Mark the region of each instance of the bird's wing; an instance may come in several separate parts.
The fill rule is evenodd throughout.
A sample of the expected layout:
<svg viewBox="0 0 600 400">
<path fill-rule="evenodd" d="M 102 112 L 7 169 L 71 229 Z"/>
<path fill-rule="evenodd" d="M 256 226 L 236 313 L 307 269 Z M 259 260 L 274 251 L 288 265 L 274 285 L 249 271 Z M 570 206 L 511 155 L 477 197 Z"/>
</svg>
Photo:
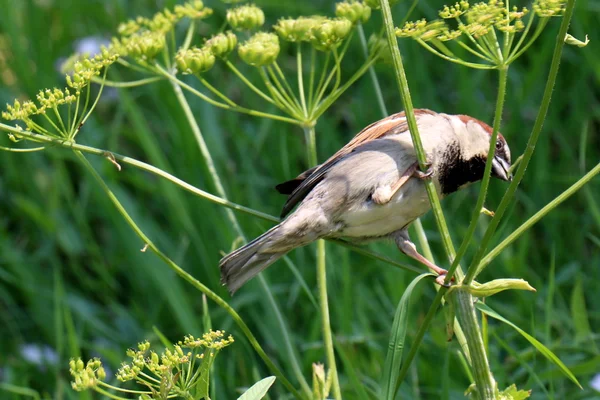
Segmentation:
<svg viewBox="0 0 600 400">
<path fill-rule="evenodd" d="M 281 218 L 285 217 L 295 206 L 305 198 L 308 194 L 324 177 L 333 165 L 365 143 L 382 138 L 390 134 L 396 134 L 404 132 L 408 132 L 408 126 L 404 112 L 400 112 L 373 123 L 362 130 L 347 144 L 322 164 L 306 171 L 293 180 L 282 183 L 276 187 L 280 193 L 286 194 L 291 193 L 283 207 Z M 433 115 L 437 113 L 426 109 L 416 109 L 415 114 L 417 118 L 421 115 L 428 114 Z"/>
</svg>

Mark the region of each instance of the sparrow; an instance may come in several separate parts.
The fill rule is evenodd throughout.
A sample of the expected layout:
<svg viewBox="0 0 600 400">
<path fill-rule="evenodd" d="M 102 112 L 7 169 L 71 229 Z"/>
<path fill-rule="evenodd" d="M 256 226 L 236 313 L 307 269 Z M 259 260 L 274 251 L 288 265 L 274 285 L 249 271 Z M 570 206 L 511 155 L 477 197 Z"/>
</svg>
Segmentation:
<svg viewBox="0 0 600 400">
<path fill-rule="evenodd" d="M 431 179 L 441 199 L 483 178 L 493 128 L 483 122 L 467 115 L 450 115 L 425 109 L 415 109 L 418 129 L 427 158 L 427 171 L 420 170 L 404 111 L 373 123 L 362 130 L 347 144 L 322 164 L 305 171 L 296 178 L 275 186 L 278 191 L 289 196 L 283 207 L 282 222 L 247 244 L 222 258 L 220 262 L 221 281 L 232 294 L 245 283 L 290 251 L 322 238 L 343 238 L 357 243 L 390 237 L 403 253 L 421 263 L 438 274 L 437 282 L 442 283 L 447 271 L 430 262 L 417 251 L 408 234 L 409 225 L 429 210 L 431 206 L 423 179 Z M 492 166 L 492 176 L 505 181 L 511 180 L 510 170 L 511 162 L 510 150 L 503 135 L 498 134 Z"/>
</svg>

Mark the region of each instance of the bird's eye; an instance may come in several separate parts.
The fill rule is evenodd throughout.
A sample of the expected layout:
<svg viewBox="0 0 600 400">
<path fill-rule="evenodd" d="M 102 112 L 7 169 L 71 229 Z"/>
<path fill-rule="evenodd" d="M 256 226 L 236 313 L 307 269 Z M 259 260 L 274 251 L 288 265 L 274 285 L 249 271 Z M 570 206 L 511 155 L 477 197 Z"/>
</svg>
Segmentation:
<svg viewBox="0 0 600 400">
<path fill-rule="evenodd" d="M 502 149 L 503 145 L 503 144 L 499 139 L 496 143 L 495 148 L 496 146 L 496 150 L 498 150 Z"/>
</svg>

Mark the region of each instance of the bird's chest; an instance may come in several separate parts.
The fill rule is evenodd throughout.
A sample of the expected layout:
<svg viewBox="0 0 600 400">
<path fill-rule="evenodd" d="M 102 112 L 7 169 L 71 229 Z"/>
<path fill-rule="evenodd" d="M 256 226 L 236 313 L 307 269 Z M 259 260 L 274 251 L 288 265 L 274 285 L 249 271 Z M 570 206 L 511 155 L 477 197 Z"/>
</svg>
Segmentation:
<svg viewBox="0 0 600 400">
<path fill-rule="evenodd" d="M 377 204 L 367 197 L 363 202 L 355 203 L 338 217 L 340 228 L 338 232 L 340 236 L 359 238 L 368 238 L 384 236 L 401 229 L 429 210 L 430 206 L 425 187 L 422 181 L 412 178 L 396 193 L 387 204 Z"/>
</svg>

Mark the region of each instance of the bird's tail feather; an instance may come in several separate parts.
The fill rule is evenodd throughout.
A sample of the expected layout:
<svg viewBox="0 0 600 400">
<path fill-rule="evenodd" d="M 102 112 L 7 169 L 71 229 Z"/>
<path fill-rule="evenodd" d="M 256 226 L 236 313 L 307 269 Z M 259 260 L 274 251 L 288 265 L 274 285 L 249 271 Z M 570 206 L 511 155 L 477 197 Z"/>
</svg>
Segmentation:
<svg viewBox="0 0 600 400">
<path fill-rule="evenodd" d="M 265 233 L 244 246 L 222 258 L 219 264 L 221 272 L 221 283 L 227 286 L 231 294 L 238 290 L 241 286 L 269 266 L 278 259 L 287 253 L 287 250 L 270 252 L 268 244 L 272 239 L 275 233 L 280 227 L 279 225 L 274 227 Z"/>
</svg>

